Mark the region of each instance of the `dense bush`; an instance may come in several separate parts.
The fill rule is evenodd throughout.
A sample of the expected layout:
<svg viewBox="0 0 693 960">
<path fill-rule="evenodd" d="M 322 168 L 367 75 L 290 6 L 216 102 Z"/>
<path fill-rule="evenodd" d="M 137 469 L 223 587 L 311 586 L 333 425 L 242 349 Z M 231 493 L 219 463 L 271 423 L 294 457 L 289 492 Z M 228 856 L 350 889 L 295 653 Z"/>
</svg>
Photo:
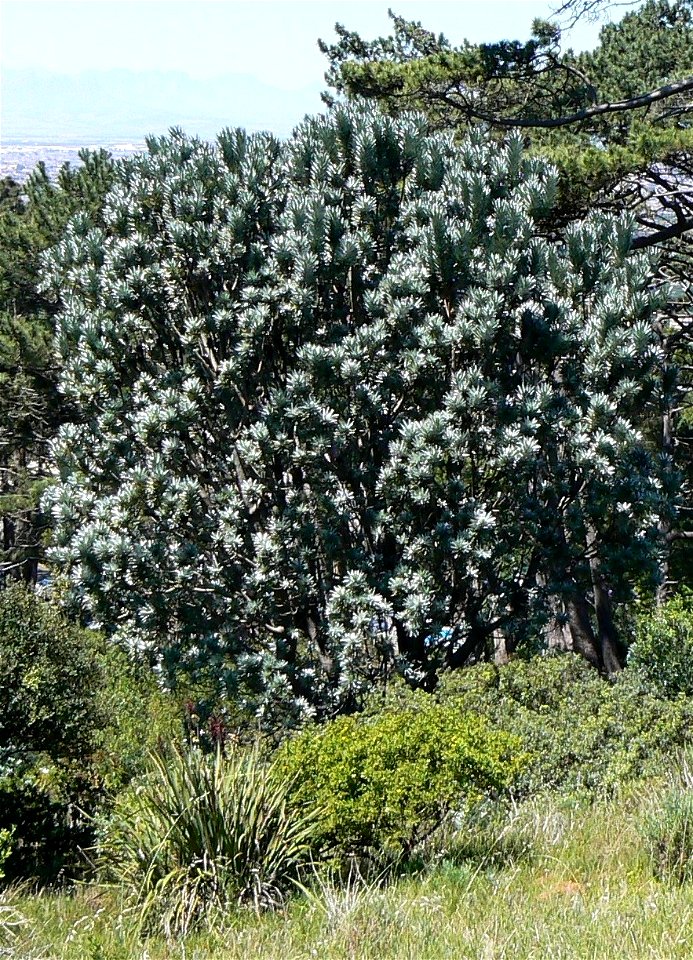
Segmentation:
<svg viewBox="0 0 693 960">
<path fill-rule="evenodd" d="M 220 749 L 210 755 L 195 747 L 187 749 L 169 749 L 153 752 L 147 775 L 118 798 L 112 815 L 106 823 L 100 843 L 101 861 L 109 876 L 121 885 L 143 928 L 162 930 L 167 936 L 181 935 L 201 923 L 208 925 L 237 903 L 250 902 L 260 908 L 278 903 L 308 857 L 310 836 L 316 822 L 311 810 L 291 817 L 286 808 L 288 785 L 262 757 L 258 749 L 234 749 L 226 756 Z"/>
<path fill-rule="evenodd" d="M 71 850 L 88 839 L 88 824 L 78 811 L 88 806 L 93 786 L 89 759 L 93 751 L 95 732 L 107 725 L 98 694 L 103 684 L 97 649 L 99 637 L 68 623 L 55 608 L 21 588 L 17 586 L 0 592 L 0 827 L 14 830 L 13 851 L 5 866 L 9 877 L 21 873 L 53 875 L 68 861 Z"/>
<path fill-rule="evenodd" d="M 638 674 L 648 687 L 667 697 L 675 697 L 679 694 L 693 695 L 693 592 L 686 590 L 660 607 L 640 617 L 636 625 L 635 641 L 630 648 L 628 660 L 630 670 Z"/>
<path fill-rule="evenodd" d="M 153 678 L 130 664 L 123 652 L 108 644 L 101 635 L 70 623 L 56 606 L 17 586 L 0 591 L 0 829 L 13 830 L 12 851 L 5 865 L 8 877 L 31 876 L 53 879 L 62 868 L 75 868 L 78 848 L 93 841 L 90 817 L 107 792 L 125 784 L 142 765 L 147 746 L 159 733 L 169 733 L 175 723 L 173 705 L 156 688 Z"/>
<path fill-rule="evenodd" d="M 295 808 L 317 807 L 321 816 L 318 838 L 323 852 L 340 860 L 353 855 L 408 856 L 423 839 L 440 825 L 449 811 L 461 808 L 487 791 L 505 791 L 523 763 L 518 738 L 494 730 L 478 717 L 460 714 L 454 707 L 439 706 L 421 693 L 410 707 L 400 710 L 387 710 L 379 715 L 343 717 L 321 726 L 308 728 L 280 748 L 278 764 L 288 778 L 295 780 L 290 801 Z"/>
<path fill-rule="evenodd" d="M 91 762 L 99 789 L 111 798 L 144 770 L 149 752 L 158 742 L 181 738 L 185 731 L 187 692 L 171 692 L 162 690 L 148 665 L 132 661 L 121 648 L 101 640 L 98 650 L 102 681 L 98 694 L 101 711 L 106 723 L 94 732 Z"/>
<path fill-rule="evenodd" d="M 617 682 L 606 681 L 576 655 L 566 654 L 514 661 L 502 667 L 485 664 L 445 676 L 435 696 L 461 712 L 474 711 L 520 738 L 529 758 L 515 785 L 520 796 L 551 790 L 590 792 L 607 791 L 641 776 L 656 772 L 663 759 L 671 756 L 672 750 L 689 742 L 693 728 L 693 702 L 685 699 L 665 700 L 647 691 L 627 669 Z"/>
<path fill-rule="evenodd" d="M 10 856 L 12 848 L 12 831 L 7 829 L 2 829 L 0 832 L 0 881 L 4 878 L 5 874 L 4 867 L 5 862 Z"/>
</svg>

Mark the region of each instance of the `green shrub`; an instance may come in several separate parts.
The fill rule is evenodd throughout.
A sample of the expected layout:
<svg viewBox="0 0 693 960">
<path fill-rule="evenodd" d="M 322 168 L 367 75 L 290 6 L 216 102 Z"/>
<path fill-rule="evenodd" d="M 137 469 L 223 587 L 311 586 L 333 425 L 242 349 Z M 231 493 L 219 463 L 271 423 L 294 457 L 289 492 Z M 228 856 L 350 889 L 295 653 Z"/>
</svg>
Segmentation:
<svg viewBox="0 0 693 960">
<path fill-rule="evenodd" d="M 362 715 L 343 717 L 319 727 L 310 727 L 288 742 L 279 751 L 278 764 L 286 776 L 294 781 L 291 799 L 293 807 L 316 807 L 322 815 L 317 837 L 323 851 L 340 860 L 353 856 L 409 856 L 421 841 L 440 825 L 449 811 L 459 809 L 487 791 L 506 791 L 521 765 L 522 759 L 517 738 L 492 729 L 482 719 L 436 704 L 422 693 L 404 710 L 389 709 L 377 716 Z"/>
<path fill-rule="evenodd" d="M 13 830 L 5 829 L 0 829 L 0 881 L 5 877 L 4 866 L 5 862 L 9 859 L 12 850 Z"/>
<path fill-rule="evenodd" d="M 679 694 L 693 696 L 693 592 L 686 590 L 662 606 L 640 617 L 637 622 L 635 640 L 629 651 L 628 661 L 630 670 L 635 673 L 653 690 L 666 697 L 675 697 Z"/>
<path fill-rule="evenodd" d="M 286 805 L 288 785 L 273 766 L 266 763 L 257 749 L 234 749 L 226 756 L 219 749 L 211 756 L 196 748 L 169 748 L 151 753 L 149 774 L 119 797 L 110 819 L 106 822 L 99 846 L 100 859 L 107 875 L 121 885 L 144 930 L 160 930 L 168 936 L 181 936 L 200 924 L 207 926 L 234 905 L 250 901 L 257 908 L 277 905 L 307 858 L 315 819 L 311 812 L 290 816 Z"/>
<path fill-rule="evenodd" d="M 107 723 L 100 709 L 98 694 L 102 681 L 97 652 L 99 636 L 68 623 L 56 607 L 18 586 L 0 591 L 0 828 L 14 831 L 13 850 L 5 865 L 9 877 L 38 875 L 51 879 L 70 861 L 73 851 L 88 840 L 89 824 L 79 811 L 89 807 L 94 784 L 89 762 L 95 730 Z"/>
<path fill-rule="evenodd" d="M 611 791 L 637 778 L 656 773 L 672 751 L 690 742 L 693 731 L 693 701 L 682 698 L 671 702 L 643 689 L 627 669 L 616 683 L 605 680 L 581 658 L 570 653 L 515 661 L 501 667 L 484 664 L 446 675 L 434 697 L 461 712 L 475 711 L 502 729 L 518 735 L 529 758 L 514 784 L 518 798 L 548 791 L 591 794 Z"/>
<path fill-rule="evenodd" d="M 99 649 L 99 662 L 102 673 L 102 683 L 98 693 L 100 709 L 105 722 L 94 731 L 91 759 L 93 774 L 100 791 L 112 798 L 145 769 L 150 751 L 160 742 L 179 738 L 183 735 L 185 706 L 182 698 L 161 689 L 154 674 L 147 665 L 131 661 L 122 649 L 103 641 Z"/>
<path fill-rule="evenodd" d="M 75 871 L 80 863 L 79 849 L 94 843 L 91 818 L 109 791 L 118 789 L 142 768 L 147 748 L 161 734 L 170 732 L 175 723 L 171 700 L 158 690 L 151 674 L 130 664 L 125 654 L 97 633 L 69 622 L 57 606 L 16 585 L 0 592 L 0 829 L 13 830 L 13 849 L 5 864 L 8 878 L 33 877 L 51 881 L 63 870 Z"/>
</svg>

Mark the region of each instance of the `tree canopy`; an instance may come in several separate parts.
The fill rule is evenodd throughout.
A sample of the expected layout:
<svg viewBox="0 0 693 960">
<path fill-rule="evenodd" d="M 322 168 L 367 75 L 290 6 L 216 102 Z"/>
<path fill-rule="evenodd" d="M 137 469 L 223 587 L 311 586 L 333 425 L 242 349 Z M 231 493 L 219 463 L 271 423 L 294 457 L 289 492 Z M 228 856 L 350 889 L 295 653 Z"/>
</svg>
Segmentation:
<svg viewBox="0 0 693 960">
<path fill-rule="evenodd" d="M 422 116 L 385 117 L 374 108 L 340 107 L 299 127 L 288 143 L 226 130 L 213 147 L 174 131 L 118 170 L 99 225 L 78 214 L 50 256 L 51 284 L 63 294 L 56 328 L 63 394 L 83 415 L 61 429 L 56 449 L 61 479 L 48 495 L 55 524 L 54 559 L 64 566 L 88 614 L 173 674 L 180 666 L 213 671 L 227 690 L 240 690 L 262 713 L 281 705 L 295 716 L 352 706 L 373 682 L 397 669 L 417 683 L 432 683 L 439 668 L 463 664 L 500 644 L 511 650 L 528 643 L 551 616 L 570 622 L 576 648 L 603 670 L 615 669 L 623 657 L 612 609 L 655 573 L 663 521 L 670 517 L 676 486 L 668 459 L 649 450 L 640 428 L 643 415 L 660 410 L 666 388 L 657 320 L 663 298 L 653 289 L 649 257 L 631 254 L 632 223 L 600 213 L 570 227 L 559 243 L 541 230 L 557 198 L 555 169 L 526 153 L 518 136 L 500 145 L 476 131 L 460 143 L 449 133 L 433 133 Z"/>
<path fill-rule="evenodd" d="M 3 531 L 0 549 L 0 585 L 17 578 L 34 584 L 43 549 L 46 520 L 39 507 L 39 499 L 50 472 L 49 444 L 59 424 L 75 413 L 66 407 L 57 390 L 59 370 L 53 347 L 53 318 L 60 300 L 40 291 L 40 259 L 43 252 L 59 239 L 69 219 L 79 210 L 84 216 L 95 217 L 111 181 L 113 164 L 106 151 L 84 152 L 80 168 L 62 167 L 55 182 L 49 179 L 44 165 L 39 164 L 23 187 L 7 178 L 3 183 L 0 198 L 0 513 Z"/>
<path fill-rule="evenodd" d="M 689 492 L 693 478 L 691 455 L 691 321 L 693 317 L 693 130 L 691 126 L 693 79 L 693 8 L 689 0 L 649 0 L 601 30 L 599 43 L 593 51 L 579 54 L 564 48 L 559 16 L 551 22 L 535 21 L 530 41 L 453 45 L 444 37 L 392 13 L 393 34 L 370 41 L 337 24 L 337 44 L 320 44 L 330 63 L 325 79 L 339 97 L 373 99 L 393 114 L 413 108 L 422 110 L 433 128 L 453 129 L 462 137 L 467 129 L 480 124 L 501 140 L 513 128 L 522 134 L 527 149 L 554 162 L 559 172 L 557 201 L 545 229 L 556 236 L 594 210 L 632 215 L 636 226 L 631 242 L 631 249 L 657 249 L 657 270 L 652 283 L 668 288 L 668 300 L 660 318 L 663 344 L 671 374 L 678 374 L 679 384 L 662 419 L 647 426 L 651 439 L 676 458 Z M 602 0 L 568 0 L 556 13 L 572 21 L 614 5 Z M 674 581 L 688 575 L 675 556 L 673 568 L 664 560 L 661 575 L 663 592 L 673 571 Z M 685 519 L 668 534 L 672 543 L 690 538 Z"/>
</svg>

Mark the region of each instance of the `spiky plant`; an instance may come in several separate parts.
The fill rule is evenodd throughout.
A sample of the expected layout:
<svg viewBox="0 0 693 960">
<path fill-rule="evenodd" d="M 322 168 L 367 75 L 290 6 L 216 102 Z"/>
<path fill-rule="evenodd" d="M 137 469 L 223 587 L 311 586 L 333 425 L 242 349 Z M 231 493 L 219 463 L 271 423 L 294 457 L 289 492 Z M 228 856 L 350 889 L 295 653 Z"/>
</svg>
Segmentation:
<svg viewBox="0 0 693 960">
<path fill-rule="evenodd" d="M 99 859 L 110 878 L 120 885 L 142 928 L 161 930 L 167 937 L 183 935 L 202 922 L 209 925 L 234 905 L 250 903 L 258 910 L 279 904 L 306 860 L 314 821 L 312 814 L 289 814 L 286 808 L 287 782 L 278 777 L 274 766 L 266 762 L 257 747 L 205 755 L 200 749 L 168 746 L 152 753 L 147 777 L 120 798 L 101 838 Z"/>
</svg>

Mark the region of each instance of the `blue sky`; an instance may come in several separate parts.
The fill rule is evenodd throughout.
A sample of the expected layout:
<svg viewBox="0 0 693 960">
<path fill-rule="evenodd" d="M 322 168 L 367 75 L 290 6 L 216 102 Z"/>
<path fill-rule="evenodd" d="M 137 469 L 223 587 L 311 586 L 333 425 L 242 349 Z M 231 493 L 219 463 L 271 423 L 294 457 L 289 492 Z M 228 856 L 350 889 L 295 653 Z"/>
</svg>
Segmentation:
<svg viewBox="0 0 693 960">
<path fill-rule="evenodd" d="M 369 39 L 389 32 L 388 6 L 407 18 L 421 20 L 427 28 L 444 33 L 452 42 L 527 38 L 533 17 L 547 16 L 555 5 L 541 0 L 471 0 L 452 2 L 413 0 L 333 0 L 326 2 L 303 0 L 215 0 L 118 0 L 3 0 L 0 6 L 0 53 L 6 109 L 2 112 L 4 128 L 10 123 L 10 114 L 22 112 L 23 83 L 36 102 L 40 102 L 41 84 L 55 83 L 45 72 L 74 78 L 92 70 L 104 75 L 110 70 L 173 72 L 186 74 L 199 85 L 191 84 L 190 91 L 200 89 L 199 116 L 205 112 L 205 89 L 213 79 L 227 78 L 235 81 L 230 123 L 247 123 L 254 113 L 281 135 L 305 113 L 319 110 L 325 62 L 317 47 L 317 39 L 334 40 L 333 23 L 338 21 Z M 570 45 L 580 50 L 595 43 L 599 26 L 586 23 L 570 34 Z M 268 94 L 276 95 L 275 111 L 267 111 Z M 146 112 L 146 95 L 138 94 L 138 109 Z M 50 123 L 49 96 L 42 121 Z"/>
</svg>

